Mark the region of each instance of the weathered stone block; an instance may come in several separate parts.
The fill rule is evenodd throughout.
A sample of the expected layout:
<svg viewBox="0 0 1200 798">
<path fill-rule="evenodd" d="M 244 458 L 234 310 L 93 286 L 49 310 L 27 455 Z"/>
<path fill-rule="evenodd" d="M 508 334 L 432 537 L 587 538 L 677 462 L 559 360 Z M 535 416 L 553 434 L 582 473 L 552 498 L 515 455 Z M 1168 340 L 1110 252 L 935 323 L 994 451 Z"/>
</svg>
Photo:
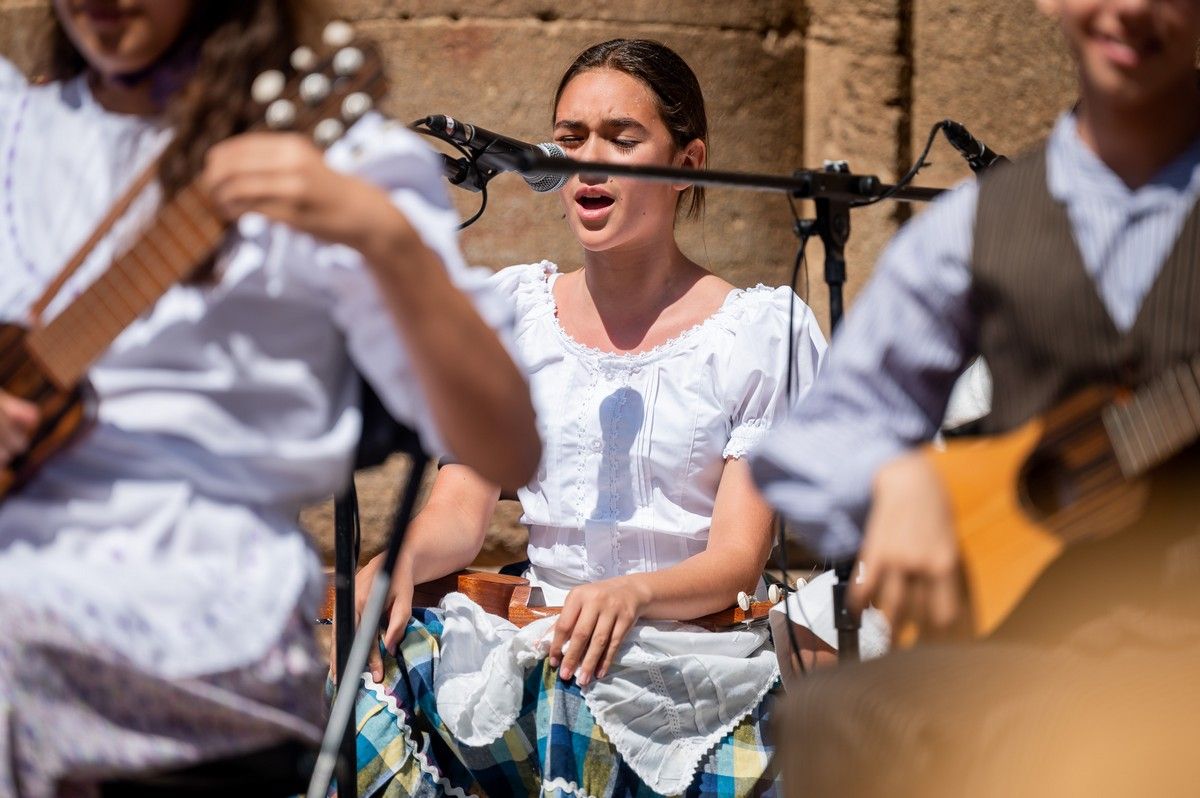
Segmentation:
<svg viewBox="0 0 1200 798">
<path fill-rule="evenodd" d="M 963 123 L 978 138 L 1000 154 L 1015 155 L 1045 136 L 1059 113 L 1070 106 L 1075 97 L 1075 68 L 1055 24 L 1041 15 L 1032 1 L 991 3 L 980 0 L 955 0 L 951 2 L 917 3 L 914 26 L 913 148 L 920 150 L 930 124 L 947 117 Z M 934 164 L 922 177 L 926 181 L 948 185 L 970 175 L 964 161 L 943 141 L 932 151 Z"/>
</svg>

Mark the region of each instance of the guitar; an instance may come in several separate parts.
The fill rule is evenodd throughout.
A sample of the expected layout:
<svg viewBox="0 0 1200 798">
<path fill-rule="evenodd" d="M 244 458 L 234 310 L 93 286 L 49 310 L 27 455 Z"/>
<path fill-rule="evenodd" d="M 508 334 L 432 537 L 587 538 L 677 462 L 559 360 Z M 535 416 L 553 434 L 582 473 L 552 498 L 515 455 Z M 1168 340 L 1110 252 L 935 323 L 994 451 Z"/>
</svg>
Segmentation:
<svg viewBox="0 0 1200 798">
<path fill-rule="evenodd" d="M 48 458 L 82 434 L 90 418 L 93 403 L 85 376 L 88 369 L 126 328 L 154 305 L 170 287 L 185 281 L 214 255 L 229 225 L 217 214 L 196 179 L 161 206 L 155 217 L 127 251 L 47 324 L 27 329 L 17 325 L 0 325 L 0 390 L 37 405 L 41 417 L 26 452 L 0 470 L 0 500 L 26 482 Z M 355 39 L 353 28 L 341 21 L 326 26 L 321 53 L 301 46 L 292 54 L 289 74 L 272 70 L 257 76 L 250 91 L 262 113 L 253 130 L 309 132 L 320 146 L 328 146 L 384 96 L 387 86 L 379 50 L 370 43 Z M 118 204 L 54 283 L 53 293 L 105 234 L 107 227 L 148 183 L 149 171 Z"/>
<path fill-rule="evenodd" d="M 1133 394 L 1097 389 L 1083 391 L 1012 432 L 988 439 L 952 439 L 943 447 L 927 446 L 923 451 L 949 490 L 969 604 L 970 631 L 983 636 L 993 631 L 1009 614 L 1042 573 L 1074 543 L 1111 535 L 1128 528 L 1145 514 L 1149 495 L 1148 472 L 1176 455 L 1200 437 L 1200 363 L 1200 358 L 1165 372 Z"/>
<path fill-rule="evenodd" d="M 541 618 L 552 617 L 561 613 L 563 607 L 531 605 L 533 587 L 526 578 L 509 575 L 466 570 L 414 586 L 412 607 L 436 607 L 447 593 L 460 591 L 490 614 L 505 618 L 518 627 L 523 627 Z M 769 601 L 753 601 L 741 593 L 737 603 L 727 609 L 685 621 L 711 631 L 726 631 L 758 625 L 765 621 L 772 606 L 782 599 L 782 592 L 776 585 Z M 334 590 L 331 576 L 327 589 L 325 601 L 320 617 L 326 619 L 333 617 Z"/>
</svg>

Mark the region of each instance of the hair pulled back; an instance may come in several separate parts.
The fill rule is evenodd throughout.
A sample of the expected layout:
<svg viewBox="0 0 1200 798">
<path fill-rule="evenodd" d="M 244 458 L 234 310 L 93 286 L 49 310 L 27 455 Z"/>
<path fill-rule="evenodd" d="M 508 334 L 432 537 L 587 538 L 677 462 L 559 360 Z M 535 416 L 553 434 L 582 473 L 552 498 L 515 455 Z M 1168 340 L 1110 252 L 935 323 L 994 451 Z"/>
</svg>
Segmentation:
<svg viewBox="0 0 1200 798">
<path fill-rule="evenodd" d="M 647 39 L 614 39 L 591 46 L 578 55 L 561 79 L 554 97 L 555 110 L 567 85 L 573 78 L 586 71 L 602 68 L 614 69 L 637 79 L 649 89 L 655 98 L 660 116 L 671 134 L 677 149 L 682 149 L 697 138 L 708 145 L 708 125 L 703 94 L 694 72 L 680 56 L 661 42 Z M 705 196 L 703 187 L 691 186 L 684 193 L 687 197 L 686 217 L 692 219 L 702 216 Z M 680 196 L 680 208 L 686 197 Z"/>
</svg>

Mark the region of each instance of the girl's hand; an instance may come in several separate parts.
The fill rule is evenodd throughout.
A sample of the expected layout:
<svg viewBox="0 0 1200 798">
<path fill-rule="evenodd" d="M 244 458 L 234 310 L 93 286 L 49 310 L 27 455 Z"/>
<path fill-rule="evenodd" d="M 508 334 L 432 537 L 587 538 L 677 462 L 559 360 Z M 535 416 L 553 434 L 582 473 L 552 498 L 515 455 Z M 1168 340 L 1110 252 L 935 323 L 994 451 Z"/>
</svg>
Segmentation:
<svg viewBox="0 0 1200 798">
<path fill-rule="evenodd" d="M 0 466 L 6 466 L 27 450 L 31 441 L 31 437 L 37 427 L 39 416 L 37 406 L 0 391 Z"/>
<path fill-rule="evenodd" d="M 549 654 L 550 664 L 559 668 L 559 676 L 567 681 L 574 676 L 581 687 L 594 678 L 604 678 L 624 637 L 642 614 L 650 599 L 647 587 L 634 575 L 610 579 L 573 588 L 568 595 L 556 624 Z M 568 639 L 570 644 L 564 656 L 563 648 Z"/>
<path fill-rule="evenodd" d="M 218 211 L 231 221 L 252 211 L 332 243 L 348 245 L 370 258 L 402 247 L 417 235 L 383 189 L 328 167 L 322 152 L 304 135 L 291 133 L 248 133 L 220 142 L 209 151 L 201 182 Z"/>
<path fill-rule="evenodd" d="M 402 639 L 411 615 L 413 592 L 413 582 L 410 570 L 401 559 L 395 566 L 392 580 L 384 606 L 383 617 L 387 619 L 387 626 L 383 636 L 384 647 L 391 652 Z M 358 573 L 355 578 L 355 626 L 359 623 L 376 574 L 380 571 L 385 554 L 381 553 L 369 561 Z M 372 646 L 368 657 L 368 669 L 376 683 L 383 680 L 383 668 L 378 646 Z M 330 646 L 329 657 L 330 672 L 337 680 L 336 665 L 336 644 Z M 333 637 L 336 642 L 336 624 Z"/>
</svg>

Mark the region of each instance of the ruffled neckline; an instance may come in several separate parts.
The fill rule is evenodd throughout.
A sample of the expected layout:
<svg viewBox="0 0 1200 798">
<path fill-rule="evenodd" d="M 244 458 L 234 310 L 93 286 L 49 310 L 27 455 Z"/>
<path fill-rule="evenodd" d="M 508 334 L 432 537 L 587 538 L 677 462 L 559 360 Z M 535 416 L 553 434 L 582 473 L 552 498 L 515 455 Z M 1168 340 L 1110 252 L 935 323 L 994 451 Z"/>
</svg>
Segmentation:
<svg viewBox="0 0 1200 798">
<path fill-rule="evenodd" d="M 736 288 L 731 289 L 718 309 L 705 318 L 652 348 L 638 352 L 612 352 L 585 344 L 572 337 L 561 324 L 556 300 L 553 294 L 553 284 L 561 275 L 556 264 L 544 260 L 540 265 L 541 273 L 537 281 L 541 291 L 541 299 L 549 317 L 549 322 L 556 336 L 564 347 L 586 359 L 602 361 L 607 365 L 639 367 L 674 354 L 708 330 L 735 318 L 743 297 L 764 292 L 770 293 L 773 289 L 762 284 L 750 289 Z"/>
</svg>

